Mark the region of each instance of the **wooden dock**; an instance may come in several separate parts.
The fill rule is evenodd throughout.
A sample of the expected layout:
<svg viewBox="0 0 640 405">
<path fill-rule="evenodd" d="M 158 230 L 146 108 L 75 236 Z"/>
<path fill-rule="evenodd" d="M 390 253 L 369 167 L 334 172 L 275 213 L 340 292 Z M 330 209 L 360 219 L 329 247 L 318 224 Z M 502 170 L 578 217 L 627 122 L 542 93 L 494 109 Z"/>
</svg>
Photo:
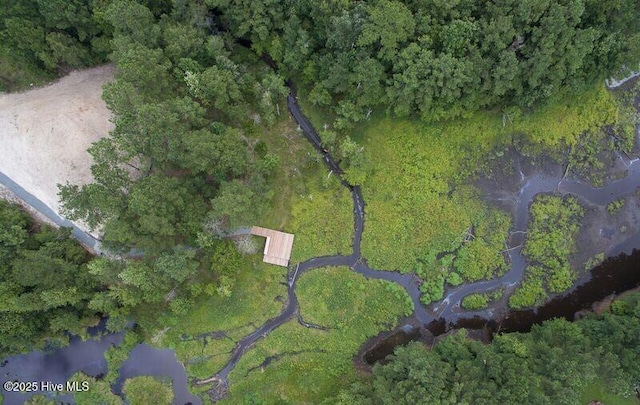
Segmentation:
<svg viewBox="0 0 640 405">
<path fill-rule="evenodd" d="M 253 226 L 250 232 L 253 235 L 266 237 L 266 241 L 263 256 L 263 262 L 286 267 L 288 266 L 294 239 L 294 235 L 261 227 Z"/>
</svg>

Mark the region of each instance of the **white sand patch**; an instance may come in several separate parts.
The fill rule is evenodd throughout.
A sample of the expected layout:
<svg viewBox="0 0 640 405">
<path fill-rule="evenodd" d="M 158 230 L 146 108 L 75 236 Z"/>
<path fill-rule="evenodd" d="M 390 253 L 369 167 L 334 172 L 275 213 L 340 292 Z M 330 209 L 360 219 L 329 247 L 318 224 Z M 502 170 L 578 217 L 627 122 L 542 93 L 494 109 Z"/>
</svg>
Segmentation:
<svg viewBox="0 0 640 405">
<path fill-rule="evenodd" d="M 92 158 L 86 151 L 91 144 L 101 138 L 107 136 L 113 127 L 110 118 L 111 114 L 101 97 L 103 84 L 113 79 L 113 66 L 102 66 L 95 68 L 73 72 L 51 85 L 22 93 L 0 95 L 0 171 L 59 214 L 60 210 L 57 184 L 71 183 L 81 185 L 91 182 L 93 178 L 90 172 Z"/>
</svg>

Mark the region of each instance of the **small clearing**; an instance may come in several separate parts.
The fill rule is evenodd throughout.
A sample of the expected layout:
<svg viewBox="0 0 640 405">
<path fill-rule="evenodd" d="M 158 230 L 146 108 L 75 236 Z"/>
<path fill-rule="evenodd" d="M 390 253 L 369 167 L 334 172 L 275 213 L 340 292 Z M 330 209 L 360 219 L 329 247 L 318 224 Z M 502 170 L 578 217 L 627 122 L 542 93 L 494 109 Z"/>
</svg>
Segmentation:
<svg viewBox="0 0 640 405">
<path fill-rule="evenodd" d="M 110 121 L 110 112 L 101 97 L 103 85 L 113 78 L 114 67 L 108 65 L 90 69 L 75 71 L 48 86 L 21 93 L 0 95 L 0 171 L 55 211 L 60 213 L 57 184 L 69 183 L 83 185 L 93 180 L 90 170 L 92 158 L 87 152 L 88 147 L 97 140 L 108 135 L 114 125 Z"/>
</svg>

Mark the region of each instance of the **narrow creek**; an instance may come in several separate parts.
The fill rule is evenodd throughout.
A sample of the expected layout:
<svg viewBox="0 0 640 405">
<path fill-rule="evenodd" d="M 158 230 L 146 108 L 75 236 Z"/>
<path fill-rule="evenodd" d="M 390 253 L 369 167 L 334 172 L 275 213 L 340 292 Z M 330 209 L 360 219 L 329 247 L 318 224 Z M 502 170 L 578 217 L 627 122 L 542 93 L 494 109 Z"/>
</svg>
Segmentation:
<svg viewBox="0 0 640 405">
<path fill-rule="evenodd" d="M 490 291 L 501 286 L 505 287 L 505 298 L 511 293 L 522 279 L 526 263 L 519 246 L 523 243 L 529 212 L 529 205 L 536 194 L 552 192 L 575 195 L 587 203 L 601 206 L 632 193 L 640 186 L 640 160 L 625 161 L 628 171 L 626 177 L 601 188 L 594 188 L 577 181 L 564 179 L 559 175 L 534 174 L 522 177 L 523 183 L 513 201 L 513 221 L 510 242 L 510 270 L 501 277 L 448 289 L 442 300 L 429 306 L 420 303 L 419 281 L 415 274 L 376 270 L 369 267 L 360 250 L 365 221 L 365 204 L 360 188 L 351 186 L 342 179 L 342 184 L 350 190 L 353 202 L 354 222 L 353 250 L 352 254 L 312 258 L 291 268 L 288 275 L 288 299 L 280 314 L 264 323 L 256 330 L 239 341 L 225 366 L 213 377 L 196 382 L 200 384 L 213 384 L 220 393 L 226 392 L 227 378 L 245 352 L 259 340 L 278 327 L 296 316 L 300 307 L 295 292 L 297 282 L 302 274 L 316 268 L 331 266 L 347 266 L 368 278 L 387 280 L 402 285 L 411 298 L 414 306 L 414 318 L 421 326 L 436 325 L 440 333 L 453 328 L 486 324 L 490 322 L 505 321 L 502 330 L 524 330 L 527 326 L 555 316 L 564 316 L 544 308 L 555 305 L 575 312 L 612 293 L 640 285 L 640 277 L 638 253 L 632 258 L 635 273 L 626 272 L 619 283 L 603 283 L 603 277 L 611 279 L 618 259 L 612 259 L 593 272 L 594 278 L 584 277 L 570 292 L 551 301 L 538 309 L 516 313 L 497 313 L 494 307 L 480 311 L 463 311 L 459 303 L 467 294 Z M 82 370 L 94 376 L 106 373 L 104 351 L 113 344 L 119 343 L 121 334 L 106 335 L 98 341 L 81 342 L 77 338 L 69 346 L 45 355 L 39 352 L 10 357 L 2 363 L 0 382 L 16 379 L 21 381 L 44 380 L 63 382 L 76 372 Z M 186 372 L 171 350 L 159 350 L 140 344 L 121 368 L 120 377 L 112 389 L 119 394 L 124 379 L 140 375 L 166 375 L 173 379 L 176 404 L 202 402 L 188 392 Z M 302 130 L 303 135 L 321 155 L 326 166 L 338 176 L 342 173 L 340 166 L 322 146 L 320 138 L 309 121 L 301 111 L 292 88 L 287 100 L 289 111 Z M 414 327 L 403 325 L 397 330 L 403 332 L 381 353 L 369 355 L 367 361 L 374 362 L 382 358 L 397 345 L 419 337 Z M 640 231 L 609 252 L 609 257 L 622 253 L 631 254 L 634 249 L 640 247 Z M 4 402 L 9 405 L 23 403 L 26 397 L 8 393 Z M 577 291 L 582 291 L 581 300 L 572 299 Z M 597 283 L 598 293 L 590 291 Z M 523 319 L 522 324 L 508 319 Z M 571 301 L 571 305 L 566 303 L 562 299 Z"/>
</svg>

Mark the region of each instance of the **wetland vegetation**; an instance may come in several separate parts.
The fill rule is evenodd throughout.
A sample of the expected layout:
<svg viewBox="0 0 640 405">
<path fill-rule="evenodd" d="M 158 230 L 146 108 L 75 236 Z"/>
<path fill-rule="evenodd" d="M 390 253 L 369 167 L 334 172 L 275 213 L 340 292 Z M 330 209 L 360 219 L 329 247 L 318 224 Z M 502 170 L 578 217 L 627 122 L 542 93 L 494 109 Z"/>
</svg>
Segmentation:
<svg viewBox="0 0 640 405">
<path fill-rule="evenodd" d="M 132 348 L 139 342 L 174 350 L 204 402 L 221 399 L 229 403 L 304 403 L 337 400 L 346 403 L 397 403 L 415 398 L 455 402 L 477 398 L 498 403 L 514 398 L 533 403 L 578 402 L 592 391 L 629 399 L 638 380 L 637 297 L 620 301 L 610 312 L 575 323 L 553 320 L 526 334 L 498 334 L 490 346 L 467 340 L 464 331 L 443 340 L 430 351 L 417 344 L 399 350 L 389 366 L 377 366 L 368 381 L 351 363 L 364 341 L 394 327 L 421 304 L 399 285 L 352 272 L 363 261 L 372 268 L 409 274 L 423 304 L 447 302 L 450 288 L 501 277 L 510 270 L 516 239 L 512 212 L 488 196 L 487 181 L 513 200 L 525 176 L 512 161 L 519 158 L 540 174 L 551 164 L 562 166 L 565 176 L 601 186 L 621 175 L 605 169 L 621 156 L 635 157 L 638 88 L 613 93 L 602 84 L 603 79 L 639 62 L 639 4 L 631 0 L 600 1 L 428 1 L 323 2 L 118 0 L 46 2 L 31 0 L 0 9 L 0 91 L 13 91 L 43 83 L 74 68 L 110 61 L 116 67 L 115 80 L 104 87 L 104 98 L 113 114 L 114 130 L 91 147 L 93 184 L 61 184 L 60 195 L 66 216 L 100 230 L 107 255 L 92 259 L 62 232 L 40 227 L 10 205 L 0 205 L 0 264 L 4 306 L 0 334 L 0 349 L 4 355 L 64 344 L 67 332 L 81 334 L 102 315 L 109 331 L 122 331 L 134 320 L 121 345 L 108 351 L 109 373 L 96 381 L 96 398 L 117 404 L 108 388 Z M 521 253 L 528 263 L 520 286 L 506 300 L 514 309 L 539 305 L 551 294 L 568 290 L 589 262 L 576 263 L 582 218 L 591 214 L 578 199 L 561 193 L 539 196 L 532 202 Z M 290 270 L 261 263 L 261 243 L 237 231 L 255 224 L 296 234 Z M 147 376 L 125 381 L 122 395 L 129 401 L 166 403 L 173 395 L 166 382 Z M 322 136 L 322 145 L 307 143 L 306 134 L 287 114 L 288 80 L 298 83 L 300 103 Z M 500 299 L 502 288 L 469 294 L 461 303 L 465 309 L 481 309 Z M 292 307 L 295 313 L 243 348 L 242 340 Z M 297 264 L 322 256 L 333 257 L 342 267 L 317 266 L 297 276 Z M 605 207 L 611 216 L 628 211 L 638 196 L 626 197 Z M 212 389 L 217 373 L 231 363 L 227 381 Z M 367 219 L 360 247 L 357 225 L 364 205 Z M 337 158 L 344 173 L 324 169 L 330 158 Z M 600 250 L 588 253 L 595 264 L 603 258 Z"/>
</svg>

